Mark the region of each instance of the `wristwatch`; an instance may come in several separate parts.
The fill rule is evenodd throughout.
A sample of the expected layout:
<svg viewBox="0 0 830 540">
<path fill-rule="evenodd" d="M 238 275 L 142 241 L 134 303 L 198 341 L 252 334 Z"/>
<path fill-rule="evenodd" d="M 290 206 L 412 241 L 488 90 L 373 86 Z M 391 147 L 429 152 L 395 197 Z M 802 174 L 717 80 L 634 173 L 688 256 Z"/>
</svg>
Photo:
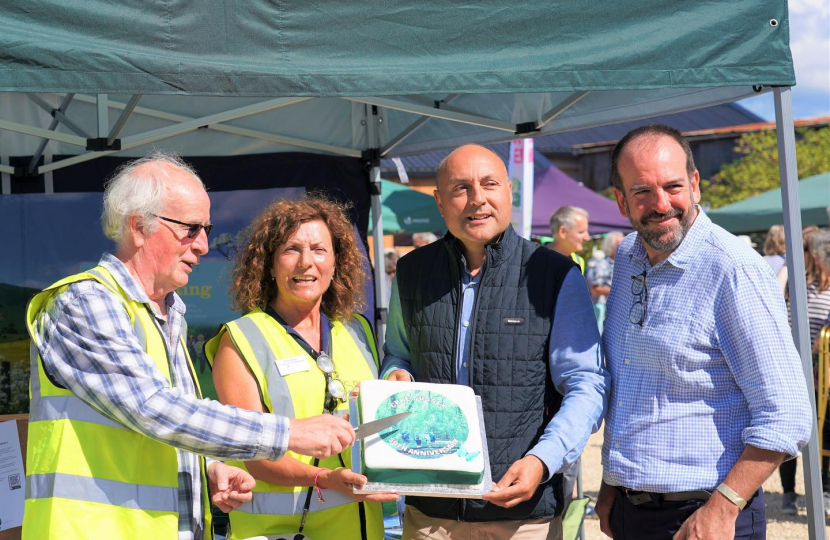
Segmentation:
<svg viewBox="0 0 830 540">
<path fill-rule="evenodd" d="M 747 501 L 725 483 L 721 483 L 717 488 L 717 491 L 740 509 L 738 510 L 742 510 L 746 507 Z"/>
</svg>

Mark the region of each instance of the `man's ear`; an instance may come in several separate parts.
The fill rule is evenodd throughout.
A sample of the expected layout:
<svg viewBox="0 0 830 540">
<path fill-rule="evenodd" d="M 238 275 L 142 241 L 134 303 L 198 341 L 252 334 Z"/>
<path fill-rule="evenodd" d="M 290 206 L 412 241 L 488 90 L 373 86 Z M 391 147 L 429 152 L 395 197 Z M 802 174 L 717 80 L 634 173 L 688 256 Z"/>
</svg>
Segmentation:
<svg viewBox="0 0 830 540">
<path fill-rule="evenodd" d="M 627 218 L 629 217 L 626 211 L 624 195 L 616 187 L 612 189 L 617 202 L 619 211 L 622 216 Z"/>
<path fill-rule="evenodd" d="M 694 204 L 698 204 L 701 199 L 701 195 L 699 183 L 699 171 L 695 170 L 693 175 L 691 179 L 691 184 L 692 200 Z"/>
<path fill-rule="evenodd" d="M 440 194 L 437 188 L 433 191 L 433 195 L 437 205 L 439 212 L 442 216 L 443 218 L 443 211 Z"/>
<path fill-rule="evenodd" d="M 147 237 L 146 229 L 141 218 L 137 214 L 133 214 L 128 220 L 128 234 L 129 234 L 133 244 L 137 248 L 142 247 Z"/>
</svg>

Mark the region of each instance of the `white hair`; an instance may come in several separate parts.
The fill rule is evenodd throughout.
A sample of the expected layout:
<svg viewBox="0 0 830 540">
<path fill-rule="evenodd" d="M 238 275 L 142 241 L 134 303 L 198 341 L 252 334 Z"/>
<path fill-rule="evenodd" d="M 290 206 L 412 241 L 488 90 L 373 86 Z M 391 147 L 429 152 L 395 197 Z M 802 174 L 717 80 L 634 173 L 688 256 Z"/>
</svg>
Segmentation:
<svg viewBox="0 0 830 540">
<path fill-rule="evenodd" d="M 601 249 L 606 255 L 610 255 L 611 251 L 615 250 L 617 241 L 625 236 L 622 232 L 618 231 L 612 231 L 607 233 L 603 239 Z"/>
<path fill-rule="evenodd" d="M 147 156 L 127 163 L 118 168 L 112 177 L 106 182 L 103 199 L 102 224 L 104 235 L 118 243 L 123 240 L 130 216 L 137 215 L 143 227 L 152 233 L 158 226 L 158 220 L 155 216 L 161 213 L 166 182 L 172 177 L 170 167 L 157 166 L 141 167 L 145 165 L 169 165 L 192 175 L 204 189 L 203 184 L 193 168 L 176 155 L 160 151 L 154 151 Z"/>
<path fill-rule="evenodd" d="M 423 242 L 423 246 L 424 245 L 437 241 L 437 237 L 434 233 L 430 232 L 425 232 L 421 233 L 414 233 L 412 236 L 412 241 L 414 245 L 418 242 Z"/>
<path fill-rule="evenodd" d="M 561 226 L 565 226 L 569 230 L 574 227 L 577 216 L 583 216 L 587 221 L 589 217 L 588 212 L 582 208 L 574 206 L 563 206 L 555 211 L 550 218 L 550 227 L 552 235 L 555 237 Z"/>
</svg>

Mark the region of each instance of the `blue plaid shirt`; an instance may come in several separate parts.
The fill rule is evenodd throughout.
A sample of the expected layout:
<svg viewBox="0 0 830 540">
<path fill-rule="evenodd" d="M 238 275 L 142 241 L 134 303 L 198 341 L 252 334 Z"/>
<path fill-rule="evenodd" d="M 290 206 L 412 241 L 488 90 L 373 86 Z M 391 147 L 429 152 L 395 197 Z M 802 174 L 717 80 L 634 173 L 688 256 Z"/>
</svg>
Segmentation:
<svg viewBox="0 0 830 540">
<path fill-rule="evenodd" d="M 612 378 L 603 449 L 604 481 L 643 491 L 668 492 L 715 488 L 733 467 L 746 445 L 793 455 L 806 443 L 811 433 L 812 417 L 800 358 L 793 344 L 783 298 L 769 265 L 750 248 L 715 224 L 701 210 L 683 242 L 668 258 L 651 267 L 641 240 L 635 232 L 622 241 L 616 259 L 603 340 L 606 359 Z M 632 293 L 632 277 L 646 272 L 647 312 L 643 325 L 630 323 L 629 314 L 633 303 L 640 298 Z"/>
<path fill-rule="evenodd" d="M 156 312 L 145 292 L 129 273 L 124 264 L 112 255 L 105 254 L 99 263 L 109 270 L 131 299 L 146 304 L 151 308 L 168 343 L 175 352 L 171 361 L 172 386 L 143 350 L 121 301 L 100 283 L 91 280 L 73 284 L 38 316 L 35 329 L 40 337 L 39 351 L 46 370 L 54 379 L 96 410 L 129 428 L 157 440 L 178 448 L 179 480 L 179 540 L 200 540 L 205 536 L 201 502 L 202 485 L 197 454 L 240 460 L 278 459 L 284 455 L 288 441 L 288 420 L 274 415 L 257 413 L 197 398 L 180 338 L 187 331 L 184 319 L 185 305 L 176 293 L 169 293 L 165 300 L 169 311 L 166 319 Z"/>
</svg>

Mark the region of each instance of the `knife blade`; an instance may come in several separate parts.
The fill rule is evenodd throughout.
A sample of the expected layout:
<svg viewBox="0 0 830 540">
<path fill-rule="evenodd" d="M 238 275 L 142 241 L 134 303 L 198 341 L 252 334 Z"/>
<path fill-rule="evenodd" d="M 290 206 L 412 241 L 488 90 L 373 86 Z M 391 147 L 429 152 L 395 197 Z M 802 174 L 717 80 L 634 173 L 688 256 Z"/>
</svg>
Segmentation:
<svg viewBox="0 0 830 540">
<path fill-rule="evenodd" d="M 356 439 L 361 439 L 380 432 L 396 424 L 410 415 L 412 411 L 397 414 L 362 424 L 355 428 Z"/>
</svg>

